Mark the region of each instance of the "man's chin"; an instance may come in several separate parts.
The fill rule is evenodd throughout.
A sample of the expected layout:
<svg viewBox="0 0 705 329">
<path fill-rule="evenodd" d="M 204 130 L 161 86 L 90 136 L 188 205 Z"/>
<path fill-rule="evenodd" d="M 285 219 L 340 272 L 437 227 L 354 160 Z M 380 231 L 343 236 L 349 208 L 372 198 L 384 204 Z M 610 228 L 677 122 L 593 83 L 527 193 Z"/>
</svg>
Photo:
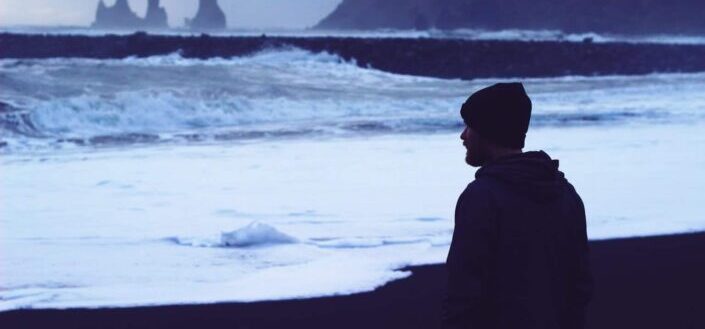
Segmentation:
<svg viewBox="0 0 705 329">
<path fill-rule="evenodd" d="M 470 156 L 466 156 L 465 161 L 467 164 L 473 167 L 478 167 L 482 166 L 482 164 L 481 162 L 476 160 L 476 159 L 471 158 Z"/>
</svg>

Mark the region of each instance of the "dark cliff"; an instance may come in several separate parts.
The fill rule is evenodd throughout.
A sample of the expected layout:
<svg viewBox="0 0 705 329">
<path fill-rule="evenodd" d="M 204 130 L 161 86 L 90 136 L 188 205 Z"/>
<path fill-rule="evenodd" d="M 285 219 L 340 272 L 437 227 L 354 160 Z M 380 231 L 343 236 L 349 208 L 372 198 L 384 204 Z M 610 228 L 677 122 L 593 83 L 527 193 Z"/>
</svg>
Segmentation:
<svg viewBox="0 0 705 329">
<path fill-rule="evenodd" d="M 442 29 L 469 28 L 490 29 L 542 29 L 561 30 L 567 32 L 584 32 L 642 34 L 664 33 L 673 34 L 705 34 L 705 21 L 702 17 L 705 12 L 705 0 L 627 0 L 611 1 L 579 0 L 371 0 L 344 0 L 339 6 L 315 27 L 319 29 L 378 29 L 382 28 L 405 29 L 425 29 L 431 27 Z"/>
<path fill-rule="evenodd" d="M 225 29 L 227 25 L 226 16 L 216 0 L 199 0 L 199 7 L 196 16 L 192 19 L 187 21 L 187 26 L 195 30 L 202 30 Z"/>
</svg>

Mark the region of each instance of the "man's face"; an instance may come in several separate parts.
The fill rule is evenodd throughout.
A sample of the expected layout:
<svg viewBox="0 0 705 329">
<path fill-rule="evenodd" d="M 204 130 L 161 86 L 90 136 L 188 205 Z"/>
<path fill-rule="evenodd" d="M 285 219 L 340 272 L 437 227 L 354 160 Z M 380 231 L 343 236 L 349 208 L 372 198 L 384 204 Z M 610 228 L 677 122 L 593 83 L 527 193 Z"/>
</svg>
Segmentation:
<svg viewBox="0 0 705 329">
<path fill-rule="evenodd" d="M 488 159 L 486 147 L 484 146 L 478 133 L 466 125 L 464 130 L 461 134 L 460 137 L 466 150 L 466 156 L 465 160 L 468 165 L 475 167 L 479 167 L 483 165 Z"/>
</svg>

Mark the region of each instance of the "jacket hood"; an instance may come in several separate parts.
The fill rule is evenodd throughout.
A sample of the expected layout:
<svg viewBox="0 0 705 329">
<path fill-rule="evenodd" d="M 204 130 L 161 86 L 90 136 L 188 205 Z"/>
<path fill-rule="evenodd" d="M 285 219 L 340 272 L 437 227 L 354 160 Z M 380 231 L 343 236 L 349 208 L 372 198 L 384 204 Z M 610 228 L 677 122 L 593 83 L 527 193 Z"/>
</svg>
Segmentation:
<svg viewBox="0 0 705 329">
<path fill-rule="evenodd" d="M 476 172 L 475 177 L 478 179 L 484 177 L 491 177 L 510 185 L 515 190 L 538 202 L 548 202 L 555 199 L 561 194 L 563 185 L 566 181 L 563 173 L 558 170 L 559 164 L 559 160 L 552 160 L 549 155 L 542 151 L 532 151 L 519 154 L 510 155 L 499 158 L 485 165 Z"/>
</svg>

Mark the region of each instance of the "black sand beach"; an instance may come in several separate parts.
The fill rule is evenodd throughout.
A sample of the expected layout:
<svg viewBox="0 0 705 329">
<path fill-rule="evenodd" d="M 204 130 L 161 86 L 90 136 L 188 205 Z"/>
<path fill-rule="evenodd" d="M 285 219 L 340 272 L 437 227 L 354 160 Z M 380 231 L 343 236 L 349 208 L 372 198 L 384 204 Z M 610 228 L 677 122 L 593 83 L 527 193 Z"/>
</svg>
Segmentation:
<svg viewBox="0 0 705 329">
<path fill-rule="evenodd" d="M 411 277 L 393 282 L 373 292 L 346 296 L 290 301 L 154 307 L 90 310 L 25 310 L 0 313 L 0 327 L 5 328 L 308 328 L 438 328 L 445 273 L 442 265 L 409 268 L 414 273 Z M 705 329 L 705 233 L 598 241 L 591 242 L 593 270 L 596 282 L 596 292 L 588 313 L 588 328 L 636 328 Z"/>
</svg>

